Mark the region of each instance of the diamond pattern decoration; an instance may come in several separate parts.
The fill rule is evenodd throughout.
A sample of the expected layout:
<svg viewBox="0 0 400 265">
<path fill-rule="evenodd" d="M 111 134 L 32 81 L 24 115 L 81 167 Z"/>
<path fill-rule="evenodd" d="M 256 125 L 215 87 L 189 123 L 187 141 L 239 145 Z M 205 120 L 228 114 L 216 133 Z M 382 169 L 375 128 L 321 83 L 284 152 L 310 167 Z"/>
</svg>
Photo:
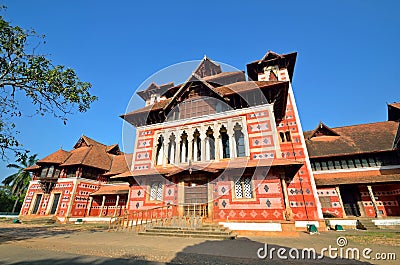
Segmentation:
<svg viewBox="0 0 400 265">
<path fill-rule="evenodd" d="M 277 211 L 274 211 L 273 215 L 277 218 L 279 218 L 281 214 L 280 212 L 276 210 Z"/>
<path fill-rule="evenodd" d="M 141 195 L 141 191 L 140 190 L 137 192 L 137 196 L 140 196 Z"/>
<path fill-rule="evenodd" d="M 272 204 L 270 200 L 268 198 L 266 202 L 267 207 L 271 207 Z"/>
<path fill-rule="evenodd" d="M 224 194 L 226 191 L 225 187 L 222 187 L 221 190 L 222 193 Z"/>
<path fill-rule="evenodd" d="M 229 217 L 234 218 L 236 215 L 235 211 L 231 210 L 229 213 Z"/>
<path fill-rule="evenodd" d="M 137 210 L 138 209 L 140 205 L 138 201 L 135 206 L 136 206 Z"/>
<path fill-rule="evenodd" d="M 257 215 L 257 213 L 253 210 L 250 214 L 252 218 L 255 218 Z"/>
<path fill-rule="evenodd" d="M 306 192 L 308 194 L 310 194 L 310 191 L 307 187 Z"/>
<path fill-rule="evenodd" d="M 264 144 L 269 144 L 269 140 L 266 138 L 263 140 Z"/>
<path fill-rule="evenodd" d="M 243 210 L 238 214 L 243 218 L 247 215 L 246 214 Z"/>
<path fill-rule="evenodd" d="M 168 191 L 168 195 L 171 195 L 172 194 L 172 190 L 170 188 Z"/>
<path fill-rule="evenodd" d="M 260 143 L 258 139 L 253 142 L 257 145 L 259 145 L 259 143 Z"/>
<path fill-rule="evenodd" d="M 225 208 L 227 204 L 225 200 L 223 200 L 222 203 L 223 208 Z"/>
<path fill-rule="evenodd" d="M 270 191 L 269 190 L 269 188 L 267 184 L 264 186 L 265 193 L 266 192 Z"/>
<path fill-rule="evenodd" d="M 267 218 L 269 214 L 268 213 L 268 212 L 264 210 L 261 214 L 264 218 Z"/>
</svg>

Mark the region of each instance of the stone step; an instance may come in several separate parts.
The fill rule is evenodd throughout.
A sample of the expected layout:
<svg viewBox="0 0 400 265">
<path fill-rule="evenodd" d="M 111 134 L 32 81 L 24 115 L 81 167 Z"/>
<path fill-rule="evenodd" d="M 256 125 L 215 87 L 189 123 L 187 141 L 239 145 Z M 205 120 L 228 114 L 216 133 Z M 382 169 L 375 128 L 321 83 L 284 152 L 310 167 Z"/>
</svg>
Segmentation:
<svg viewBox="0 0 400 265">
<path fill-rule="evenodd" d="M 378 228 L 371 220 L 362 220 L 364 221 L 360 221 L 360 223 L 361 227 L 362 227 L 367 230 L 379 230 L 379 226 Z"/>
<path fill-rule="evenodd" d="M 38 216 L 33 217 L 19 216 L 19 220 L 23 223 L 30 224 L 52 224 L 56 223 L 56 219 L 52 216 Z"/>
<path fill-rule="evenodd" d="M 235 239 L 237 235 L 233 234 L 225 235 L 202 234 L 188 233 L 174 233 L 170 232 L 150 231 L 146 231 L 148 230 L 141 232 L 137 233 L 140 235 L 153 236 L 159 236 L 178 237 L 183 237 L 198 238 L 202 238 L 221 239 Z"/>
<path fill-rule="evenodd" d="M 144 231 L 148 232 L 152 232 L 167 233 L 187 234 L 194 234 L 213 235 L 230 235 L 231 233 L 231 231 L 212 231 L 206 230 L 186 229 L 171 229 L 153 228 L 149 228 Z"/>
<path fill-rule="evenodd" d="M 170 226 L 154 226 L 153 229 L 159 229 L 178 230 L 187 230 L 192 231 L 190 230 L 208 231 L 228 231 L 230 230 L 222 226 L 204 226 L 192 228 L 188 227 Z"/>
</svg>

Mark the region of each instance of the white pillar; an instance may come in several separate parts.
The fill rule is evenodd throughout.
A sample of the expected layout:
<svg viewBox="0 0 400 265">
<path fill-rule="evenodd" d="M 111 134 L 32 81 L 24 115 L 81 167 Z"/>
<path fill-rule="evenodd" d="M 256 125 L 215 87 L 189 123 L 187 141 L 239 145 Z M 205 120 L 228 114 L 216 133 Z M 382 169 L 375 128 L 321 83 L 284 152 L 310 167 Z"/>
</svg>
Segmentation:
<svg viewBox="0 0 400 265">
<path fill-rule="evenodd" d="M 193 161 L 198 161 L 198 148 L 197 141 L 198 137 L 193 137 Z"/>
<path fill-rule="evenodd" d="M 212 160 L 210 158 L 210 137 L 206 137 L 205 140 L 205 155 L 206 161 Z"/>
<path fill-rule="evenodd" d="M 170 163 L 173 164 L 175 163 L 175 145 L 173 141 L 170 141 Z"/>
<path fill-rule="evenodd" d="M 90 212 L 93 200 L 93 198 L 91 195 L 89 198 L 88 208 L 87 206 L 87 212 L 86 216 L 90 216 Z"/>
<path fill-rule="evenodd" d="M 115 205 L 114 216 L 115 218 L 118 209 L 119 199 L 120 199 L 120 195 L 117 195 L 116 204 Z"/>
<path fill-rule="evenodd" d="M 200 135 L 200 137 L 201 143 L 200 141 L 201 153 L 200 160 L 203 161 L 207 160 L 206 159 L 205 152 L 206 154 L 206 139 L 205 141 L 206 137 L 204 133 Z"/>
<path fill-rule="evenodd" d="M 375 199 L 375 196 L 373 192 L 372 187 L 371 185 L 367 185 L 367 190 L 368 188 L 369 195 L 371 199 L 374 209 L 376 213 L 376 217 L 382 217 L 382 216 L 379 211 L 377 203 Z"/>
<path fill-rule="evenodd" d="M 192 161 L 194 160 L 193 157 L 193 135 L 188 134 L 188 139 L 187 137 L 188 143 L 188 157 L 187 159 Z"/>
<path fill-rule="evenodd" d="M 103 213 L 103 210 L 105 202 L 105 198 L 106 198 L 104 194 L 102 198 L 102 203 L 100 212 L 99 217 L 101 217 Z"/>
<path fill-rule="evenodd" d="M 228 133 L 229 141 L 230 157 L 231 158 L 235 158 L 236 156 L 236 146 L 235 142 L 234 133 Z"/>
</svg>

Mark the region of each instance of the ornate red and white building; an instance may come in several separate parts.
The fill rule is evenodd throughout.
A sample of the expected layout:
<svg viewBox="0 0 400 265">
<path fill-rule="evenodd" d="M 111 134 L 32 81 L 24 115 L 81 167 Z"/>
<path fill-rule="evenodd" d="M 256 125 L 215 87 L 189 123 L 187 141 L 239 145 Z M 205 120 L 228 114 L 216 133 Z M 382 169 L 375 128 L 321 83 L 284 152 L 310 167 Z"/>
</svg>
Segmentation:
<svg viewBox="0 0 400 265">
<path fill-rule="evenodd" d="M 380 216 L 399 215 L 398 197 L 399 185 L 398 169 L 399 127 L 399 108 L 396 104 L 390 105 L 389 122 L 332 129 L 321 123 L 315 131 L 303 133 L 291 82 L 293 75 L 297 53 L 279 54 L 269 51 L 263 58 L 247 65 L 247 78 L 243 71 L 222 72 L 220 65 L 205 57 L 183 84 L 150 84 L 147 89 L 136 93 L 146 102 L 144 107 L 122 115 L 124 120 L 136 127 L 134 154 L 123 154 L 117 145 L 106 146 L 83 135 L 71 151 L 60 150 L 38 161 L 36 166 L 25 169 L 33 172 L 33 178 L 20 213 L 21 217 L 54 216 L 63 221 L 82 219 L 95 221 L 109 219 L 122 214 L 154 209 L 166 205 L 174 206 L 168 214 L 179 216 L 199 214 L 211 221 L 222 223 L 233 230 L 252 231 L 292 231 L 312 223 L 323 228 L 323 214 L 342 218 L 349 215 Z M 390 165 L 374 156 L 378 151 L 398 160 Z"/>
</svg>

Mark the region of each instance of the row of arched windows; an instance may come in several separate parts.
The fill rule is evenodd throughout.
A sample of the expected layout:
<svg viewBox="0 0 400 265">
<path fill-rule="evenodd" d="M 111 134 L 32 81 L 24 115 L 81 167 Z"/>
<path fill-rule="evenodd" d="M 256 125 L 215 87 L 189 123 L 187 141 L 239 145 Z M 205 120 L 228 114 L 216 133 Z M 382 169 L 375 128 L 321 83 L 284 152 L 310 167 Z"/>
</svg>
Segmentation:
<svg viewBox="0 0 400 265">
<path fill-rule="evenodd" d="M 156 153 L 155 161 L 156 165 L 162 165 L 165 159 L 167 164 L 185 163 L 191 160 L 196 162 L 204 160 L 206 161 L 215 160 L 218 154 L 220 159 L 236 157 L 242 157 L 246 156 L 245 143 L 244 135 L 240 124 L 236 123 L 233 129 L 233 135 L 230 137 L 225 126 L 220 126 L 219 135 L 215 134 L 213 128 L 208 127 L 203 136 L 198 129 L 194 131 L 190 141 L 188 133 L 184 130 L 178 138 L 174 133 L 171 133 L 168 139 L 164 139 L 164 135 L 160 135 L 157 140 Z M 230 144 L 233 144 L 234 150 L 231 150 Z M 188 153 L 190 149 L 192 153 Z"/>
</svg>

